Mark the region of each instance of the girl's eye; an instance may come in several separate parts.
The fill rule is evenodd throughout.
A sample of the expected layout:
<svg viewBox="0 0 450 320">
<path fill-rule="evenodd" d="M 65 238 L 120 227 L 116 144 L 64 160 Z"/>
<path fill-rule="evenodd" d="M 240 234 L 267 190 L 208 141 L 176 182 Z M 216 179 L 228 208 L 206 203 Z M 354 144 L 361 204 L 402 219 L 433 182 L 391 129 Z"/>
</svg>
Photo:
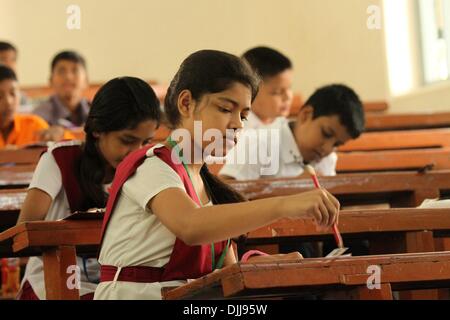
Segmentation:
<svg viewBox="0 0 450 320">
<path fill-rule="evenodd" d="M 130 145 L 134 143 L 134 141 L 132 141 L 125 139 L 121 139 L 121 142 L 125 145 Z"/>
<path fill-rule="evenodd" d="M 244 121 L 248 121 L 248 116 L 245 115 L 241 115 L 241 120 Z"/>
<path fill-rule="evenodd" d="M 228 109 L 223 107 L 219 107 L 219 110 L 224 113 L 231 113 L 232 111 Z"/>
<path fill-rule="evenodd" d="M 332 136 L 333 135 L 329 133 L 322 129 L 322 135 L 326 138 L 331 138 Z"/>
</svg>

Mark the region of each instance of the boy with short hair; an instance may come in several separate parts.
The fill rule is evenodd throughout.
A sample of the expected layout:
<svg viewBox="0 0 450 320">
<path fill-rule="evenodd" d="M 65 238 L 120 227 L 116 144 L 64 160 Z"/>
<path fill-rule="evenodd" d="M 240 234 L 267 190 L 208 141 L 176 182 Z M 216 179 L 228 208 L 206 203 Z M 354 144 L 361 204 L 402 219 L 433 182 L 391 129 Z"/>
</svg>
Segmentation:
<svg viewBox="0 0 450 320">
<path fill-rule="evenodd" d="M 273 139 L 272 132 L 268 132 L 267 139 L 262 139 L 261 130 L 254 136 L 258 139 L 247 139 L 251 136 L 252 130 L 246 130 L 236 147 L 227 158 L 227 162 L 220 172 L 221 176 L 238 180 L 249 180 L 261 178 L 270 178 L 293 177 L 303 175 L 305 164 L 311 164 L 319 175 L 329 176 L 336 174 L 336 167 L 337 157 L 335 149 L 350 140 L 358 137 L 364 130 L 365 120 L 363 106 L 357 94 L 350 88 L 344 85 L 335 84 L 320 88 L 311 96 L 300 110 L 295 121 L 291 122 L 285 121 L 277 132 L 277 139 Z M 262 148 L 262 153 L 258 149 L 258 157 L 253 157 L 255 164 L 248 161 L 250 155 L 256 152 L 248 152 L 255 143 L 258 148 Z M 269 163 L 263 163 L 260 154 L 268 155 Z M 242 155 L 246 156 L 243 163 L 238 161 Z"/>
<path fill-rule="evenodd" d="M 64 51 L 57 54 L 53 59 L 51 63 L 51 72 L 50 83 L 54 91 L 54 95 L 50 97 L 48 101 L 37 107 L 33 112 L 46 120 L 50 125 L 61 126 L 66 128 L 79 127 L 83 126 L 87 118 L 90 106 L 88 101 L 82 96 L 87 87 L 88 83 L 85 59 L 78 53 L 74 51 Z"/>
<path fill-rule="evenodd" d="M 12 69 L 4 65 L 0 65 L 0 149 L 7 148 L 15 148 L 40 141 L 42 132 L 48 129 L 48 124 L 41 118 L 35 115 L 25 114 L 17 114 L 16 112 L 19 107 L 20 96 L 19 91 L 19 87 L 16 75 Z"/>
</svg>

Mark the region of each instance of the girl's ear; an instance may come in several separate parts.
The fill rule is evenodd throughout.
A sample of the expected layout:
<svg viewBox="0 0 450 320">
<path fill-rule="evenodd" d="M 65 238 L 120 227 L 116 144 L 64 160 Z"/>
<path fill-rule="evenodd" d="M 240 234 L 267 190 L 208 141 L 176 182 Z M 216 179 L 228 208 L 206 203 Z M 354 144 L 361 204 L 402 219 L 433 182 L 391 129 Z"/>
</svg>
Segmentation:
<svg viewBox="0 0 450 320">
<path fill-rule="evenodd" d="M 179 93 L 177 104 L 180 115 L 187 118 L 191 116 L 193 113 L 195 105 L 195 102 L 190 91 L 188 90 L 184 90 Z"/>
<path fill-rule="evenodd" d="M 297 117 L 297 121 L 301 122 L 299 123 L 304 123 L 308 121 L 313 119 L 313 108 L 309 105 L 305 105 L 307 106 L 303 106 L 299 111 L 299 113 Z"/>
</svg>

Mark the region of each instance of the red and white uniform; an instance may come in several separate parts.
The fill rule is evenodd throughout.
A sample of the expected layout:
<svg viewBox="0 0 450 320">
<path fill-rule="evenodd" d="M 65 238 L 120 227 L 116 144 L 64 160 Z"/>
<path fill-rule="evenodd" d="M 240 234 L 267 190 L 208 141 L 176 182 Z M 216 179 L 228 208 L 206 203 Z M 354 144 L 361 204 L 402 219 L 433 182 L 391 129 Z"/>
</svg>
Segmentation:
<svg viewBox="0 0 450 320">
<path fill-rule="evenodd" d="M 175 236 L 152 212 L 147 206 L 148 202 L 161 191 L 171 188 L 179 188 L 186 192 L 195 203 L 200 204 L 191 182 L 182 164 L 174 164 L 171 159 L 171 150 L 160 144 L 136 151 L 128 156 L 118 167 L 112 186 L 103 225 L 102 242 L 99 260 L 101 266 L 101 282 L 96 290 L 94 299 L 161 299 L 161 288 L 167 286 L 177 286 L 185 283 L 187 279 L 197 278 L 212 272 L 210 244 L 198 246 L 188 246 Z M 215 244 L 215 256 L 216 262 L 226 245 L 226 241 Z"/>
</svg>

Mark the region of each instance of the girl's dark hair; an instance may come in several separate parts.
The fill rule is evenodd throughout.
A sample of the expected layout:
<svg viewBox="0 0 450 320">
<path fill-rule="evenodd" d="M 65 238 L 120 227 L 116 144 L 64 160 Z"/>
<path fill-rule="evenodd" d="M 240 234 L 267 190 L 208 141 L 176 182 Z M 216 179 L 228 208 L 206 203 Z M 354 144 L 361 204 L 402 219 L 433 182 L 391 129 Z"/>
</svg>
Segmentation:
<svg viewBox="0 0 450 320">
<path fill-rule="evenodd" d="M 162 115 L 158 99 L 154 91 L 147 83 L 140 79 L 131 77 L 122 77 L 111 80 L 101 87 L 95 96 L 84 128 L 86 137 L 79 167 L 79 179 L 82 191 L 88 198 L 88 208 L 96 207 L 100 208 L 106 205 L 107 194 L 103 190 L 103 185 L 106 172 L 106 166 L 105 161 L 98 148 L 97 143 L 97 138 L 94 137 L 94 133 L 105 133 L 127 129 L 134 129 L 142 122 L 148 120 L 155 120 L 159 125 Z"/>
<path fill-rule="evenodd" d="M 184 90 L 189 90 L 194 100 L 199 101 L 204 94 L 213 93 L 217 93 L 228 89 L 237 82 L 249 87 L 252 93 L 252 103 L 256 96 L 258 89 L 259 80 L 247 62 L 234 55 L 219 51 L 211 50 L 201 50 L 192 54 L 185 59 L 171 82 L 166 95 L 164 103 L 165 114 L 167 119 L 168 125 L 173 129 L 177 127 L 180 123 L 181 118 L 177 104 L 179 94 Z"/>
<path fill-rule="evenodd" d="M 256 96 L 258 89 L 259 80 L 246 61 L 236 56 L 224 52 L 212 50 L 201 50 L 192 54 L 185 59 L 170 84 L 165 100 L 164 106 L 166 119 L 169 126 L 173 129 L 179 126 L 181 119 L 177 104 L 179 95 L 183 90 L 189 90 L 194 100 L 199 101 L 204 94 L 217 93 L 228 89 L 237 82 L 250 88 L 252 95 L 252 103 Z M 221 204 L 246 201 L 244 197 L 217 177 L 211 174 L 205 164 L 201 170 L 201 176 L 210 195 L 214 204 Z"/>
<path fill-rule="evenodd" d="M 363 105 L 360 99 L 354 90 L 347 86 L 342 84 L 332 84 L 319 88 L 309 97 L 304 106 L 311 106 L 313 109 L 313 119 L 323 116 L 330 116 L 337 115 L 339 118 L 341 123 L 347 130 L 350 136 L 354 139 L 360 136 L 365 129 L 365 117 Z"/>
</svg>

